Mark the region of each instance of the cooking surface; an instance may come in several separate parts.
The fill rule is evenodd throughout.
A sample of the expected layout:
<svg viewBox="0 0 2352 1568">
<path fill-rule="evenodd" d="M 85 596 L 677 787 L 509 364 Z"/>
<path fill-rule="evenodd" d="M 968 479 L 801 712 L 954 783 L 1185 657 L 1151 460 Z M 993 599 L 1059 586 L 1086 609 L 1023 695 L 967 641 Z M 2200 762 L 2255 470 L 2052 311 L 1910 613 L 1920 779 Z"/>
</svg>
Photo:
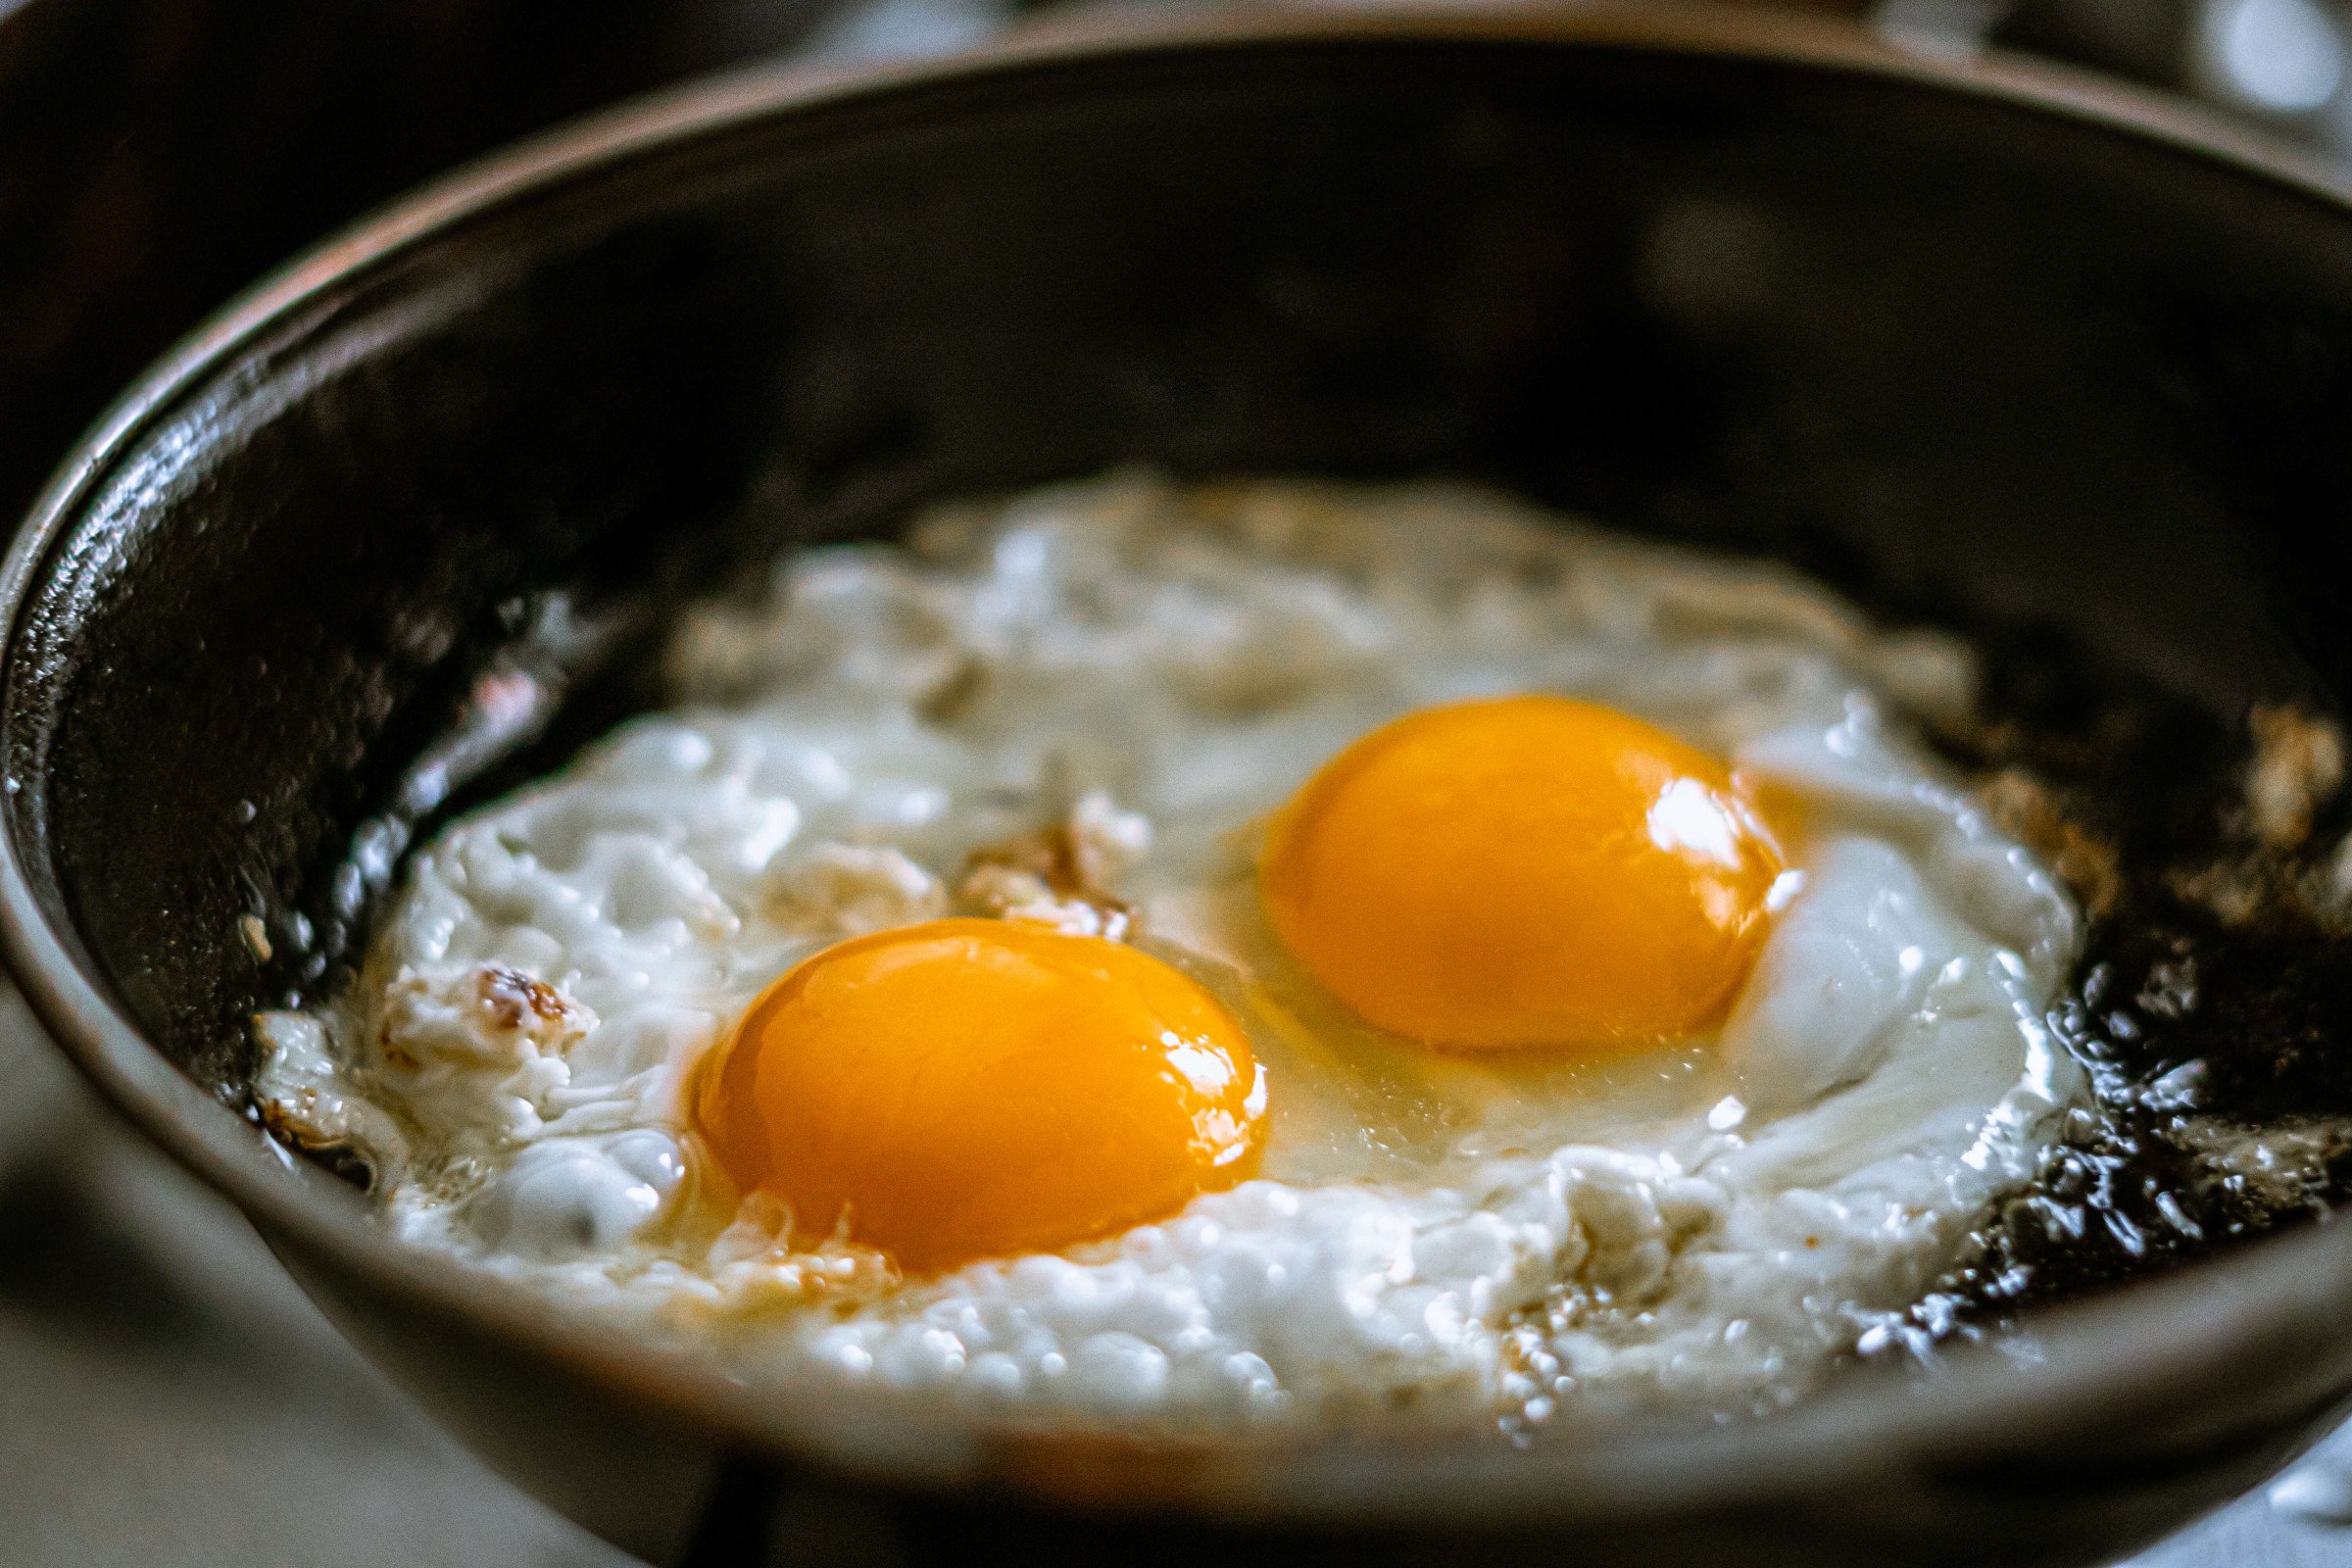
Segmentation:
<svg viewBox="0 0 2352 1568">
<path fill-rule="evenodd" d="M 503 1485 L 406 1404 L 321 1319 L 235 1212 L 122 1128 L 49 1048 L 12 992 L 0 999 L 0 1562 L 34 1568 L 213 1562 L 364 1568 L 368 1565 L 519 1564 L 543 1568 L 622 1568 L 630 1561 Z M 2311 1522 L 2282 1503 L 2352 1513 L 2352 1426 L 2271 1495 L 2259 1493 L 2136 1561 L 2134 1568 L 2352 1568 L 2352 1531 Z M 897 1557 L 877 1540 L 857 1560 L 881 1567 Z"/>
</svg>

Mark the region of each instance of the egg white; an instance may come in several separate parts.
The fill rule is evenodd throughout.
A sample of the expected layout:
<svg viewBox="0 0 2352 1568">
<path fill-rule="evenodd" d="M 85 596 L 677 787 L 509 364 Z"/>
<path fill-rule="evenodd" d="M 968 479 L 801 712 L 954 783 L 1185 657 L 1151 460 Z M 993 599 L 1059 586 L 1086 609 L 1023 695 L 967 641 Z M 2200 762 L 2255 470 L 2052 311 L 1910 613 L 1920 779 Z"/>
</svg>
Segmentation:
<svg viewBox="0 0 2352 1568">
<path fill-rule="evenodd" d="M 677 710 L 633 721 L 556 777 L 454 825 L 422 851 L 360 980 L 329 1008 L 263 1016 L 265 1110 L 294 1136 L 357 1145 L 376 1162 L 398 1234 L 786 1387 L 808 1379 L 1012 1417 L 1222 1429 L 1304 1419 L 1498 1420 L 1511 1429 L 1666 1399 L 1736 1410 L 1783 1403 L 1917 1296 L 1997 1197 L 2028 1178 L 2082 1086 L 2041 1024 L 2076 952 L 2079 917 L 2055 880 L 1902 736 L 1902 715 L 1965 710 L 1973 668 L 1949 639 L 1886 633 L 1788 571 L 1619 539 L 1469 488 L 1257 482 L 1191 488 L 1125 474 L 930 515 L 904 546 L 831 547 L 785 563 L 764 600 L 696 612 L 672 649 Z M 1058 822 L 1138 912 L 1133 938 L 1206 983 L 1243 1016 L 1267 1074 L 1275 1115 L 1260 1176 L 1112 1240 L 907 1283 L 854 1246 L 795 1251 L 770 1200 L 716 1213 L 699 1177 L 681 1096 L 694 1064 L 764 985 L 828 940 L 945 912 L 958 898 L 1082 929 L 1102 911 L 1040 889 L 957 887 L 972 851 Z M 1354 1022 L 1294 972 L 1256 914 L 1250 882 L 1256 825 L 1334 752 L 1390 717 L 1440 701 L 1526 690 L 1565 693 L 1623 708 L 1722 758 L 1794 815 L 1788 905 L 1720 1034 L 1642 1054 L 1550 1064 L 1442 1056 Z"/>
</svg>

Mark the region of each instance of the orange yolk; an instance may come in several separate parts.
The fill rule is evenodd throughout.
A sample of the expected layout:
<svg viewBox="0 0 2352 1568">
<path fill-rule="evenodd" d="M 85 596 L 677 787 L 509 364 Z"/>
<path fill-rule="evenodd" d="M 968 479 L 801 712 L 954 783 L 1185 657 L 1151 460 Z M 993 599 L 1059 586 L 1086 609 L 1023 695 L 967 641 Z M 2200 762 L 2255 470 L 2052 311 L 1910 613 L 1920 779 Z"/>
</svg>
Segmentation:
<svg viewBox="0 0 2352 1568">
<path fill-rule="evenodd" d="M 1273 821 L 1260 865 L 1260 900 L 1279 938 L 1323 986 L 1369 1022 L 1431 1044 L 1459 1048 L 1599 1047 L 1668 1040 L 1719 1019 L 1749 970 L 1768 924 L 1768 896 L 1784 865 L 1777 848 L 1721 764 L 1648 724 L 1599 706 L 1544 695 L 1440 706 L 1404 716 L 1355 742 L 1314 776 Z"/>
<path fill-rule="evenodd" d="M 920 1273 L 986 1257 L 1052 1250 L 1170 1215 L 1197 1194 L 1240 1180 L 1263 1134 L 1266 1108 L 1255 1062 L 1240 1025 L 1206 991 L 1171 967 L 1128 946 L 1017 922 L 954 918 L 884 931 L 826 948 L 769 986 L 698 1075 L 694 1117 L 715 1160 L 742 1190 L 768 1189 L 785 1199 L 804 1242 L 843 1232 Z"/>
</svg>

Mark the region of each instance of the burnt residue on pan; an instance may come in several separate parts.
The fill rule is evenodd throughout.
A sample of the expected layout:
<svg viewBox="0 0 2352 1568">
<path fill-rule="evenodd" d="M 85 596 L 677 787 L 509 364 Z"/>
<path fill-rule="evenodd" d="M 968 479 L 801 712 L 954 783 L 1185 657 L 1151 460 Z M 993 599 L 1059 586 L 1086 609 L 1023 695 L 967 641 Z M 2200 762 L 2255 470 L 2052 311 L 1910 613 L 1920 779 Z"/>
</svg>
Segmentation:
<svg viewBox="0 0 2352 1568">
<path fill-rule="evenodd" d="M 1919 1351 L 2007 1326 L 2031 1304 L 2162 1272 L 2223 1246 L 2323 1216 L 2352 1189 L 2352 800 L 2347 798 L 2345 735 L 2331 719 L 2292 706 L 2259 708 L 2235 726 L 2154 686 L 2106 673 L 2068 639 L 2052 634 L 1999 638 L 1985 646 L 1985 684 L 1976 723 L 1936 737 L 1952 760 L 1977 777 L 1985 806 L 2064 875 L 2089 916 L 2085 950 L 2067 997 L 2050 1016 L 2053 1038 L 2086 1066 L 2095 1096 L 2031 1187 L 2016 1195 L 1973 1234 L 1961 1259 L 1911 1311 L 1907 1324 L 1865 1337 L 1864 1352 Z"/>
</svg>

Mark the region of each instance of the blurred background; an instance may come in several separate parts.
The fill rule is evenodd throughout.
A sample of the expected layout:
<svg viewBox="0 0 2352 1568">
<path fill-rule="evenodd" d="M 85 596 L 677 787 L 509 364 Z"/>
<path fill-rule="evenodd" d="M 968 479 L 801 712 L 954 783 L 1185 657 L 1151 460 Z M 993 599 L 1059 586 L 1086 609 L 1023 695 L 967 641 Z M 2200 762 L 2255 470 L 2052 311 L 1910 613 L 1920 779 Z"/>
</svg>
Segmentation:
<svg viewBox="0 0 2352 1568">
<path fill-rule="evenodd" d="M 318 237 L 430 175 L 539 127 L 694 74 L 785 58 L 856 59 L 947 52 L 978 42 L 1043 8 L 1010 0 L 0 0 L 0 519 L 22 515 L 58 458 L 139 369 L 228 297 Z M 0 987 L 0 1563 L 532 1564 L 612 1568 L 625 1560 L 505 1488 L 412 1412 L 319 1319 L 236 1216 L 119 1128 L 40 1040 L 21 1005 Z M 1993 50 L 2030 53 L 2196 99 L 2352 168 L 2352 0 L 1776 0 L 1780 7 L 1844 16 L 1905 49 L 1948 59 Z M 2352 1436 L 2341 1434 L 2295 1473 L 2142 1559 L 2136 1568 L 2352 1567 Z M 878 1559 L 848 1542 L 837 1568 Z"/>
</svg>

